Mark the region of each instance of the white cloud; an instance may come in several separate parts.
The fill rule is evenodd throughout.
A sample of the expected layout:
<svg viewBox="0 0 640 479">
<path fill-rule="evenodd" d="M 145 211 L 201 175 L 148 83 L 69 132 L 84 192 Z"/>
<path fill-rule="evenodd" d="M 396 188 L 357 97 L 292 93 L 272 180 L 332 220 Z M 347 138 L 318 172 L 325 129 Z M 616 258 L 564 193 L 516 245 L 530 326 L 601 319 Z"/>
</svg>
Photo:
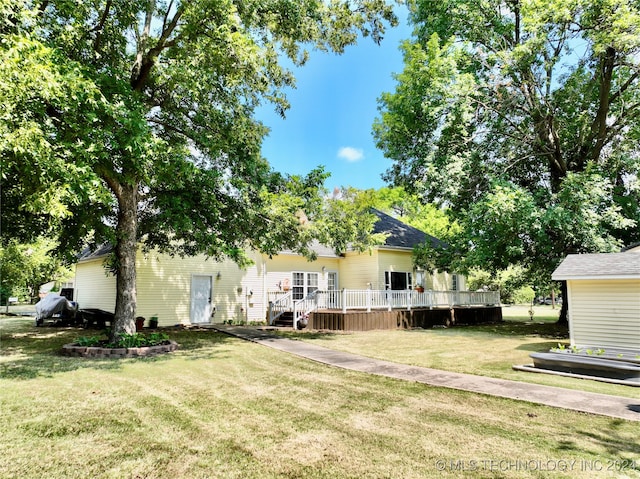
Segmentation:
<svg viewBox="0 0 640 479">
<path fill-rule="evenodd" d="M 344 159 L 349 162 L 356 162 L 364 158 L 363 150 L 351 147 L 342 147 L 338 150 L 337 157 Z"/>
</svg>

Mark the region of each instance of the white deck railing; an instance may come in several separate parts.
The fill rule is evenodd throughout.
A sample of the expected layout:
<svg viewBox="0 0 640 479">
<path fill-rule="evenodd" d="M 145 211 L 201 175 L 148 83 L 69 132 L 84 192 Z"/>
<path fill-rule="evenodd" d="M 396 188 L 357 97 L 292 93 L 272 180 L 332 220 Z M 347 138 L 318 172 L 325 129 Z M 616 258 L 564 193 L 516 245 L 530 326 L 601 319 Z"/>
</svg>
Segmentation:
<svg viewBox="0 0 640 479">
<path fill-rule="evenodd" d="M 484 291 L 480 292 L 464 291 L 434 291 L 430 290 L 422 292 L 411 290 L 350 290 L 344 289 L 328 291 L 317 290 L 302 300 L 292 301 L 290 293 L 280 295 L 277 299 L 270 301 L 269 315 L 270 325 L 279 316 L 286 311 L 294 311 L 294 327 L 300 317 L 318 309 L 349 311 L 347 310 L 390 310 L 395 309 L 432 308 L 462 306 L 492 306 L 500 304 L 499 291 Z"/>
<path fill-rule="evenodd" d="M 282 294 L 279 292 L 274 294 L 269 292 L 269 308 L 268 312 L 269 318 L 269 324 L 272 325 L 274 321 L 284 313 L 292 310 L 292 305 L 293 305 L 291 292 L 282 292 Z"/>
<path fill-rule="evenodd" d="M 484 306 L 497 305 L 500 301 L 499 292 L 495 291 L 482 292 L 460 291 L 429 291 L 419 292 L 412 290 L 342 290 L 337 292 L 325 291 L 318 291 L 317 295 L 319 299 L 319 309 L 340 309 L 344 312 L 353 309 L 370 311 L 384 309 L 390 310 L 395 309 L 402 309 L 465 306 Z M 322 298 L 326 295 L 332 298 L 331 307 L 322 306 Z"/>
</svg>

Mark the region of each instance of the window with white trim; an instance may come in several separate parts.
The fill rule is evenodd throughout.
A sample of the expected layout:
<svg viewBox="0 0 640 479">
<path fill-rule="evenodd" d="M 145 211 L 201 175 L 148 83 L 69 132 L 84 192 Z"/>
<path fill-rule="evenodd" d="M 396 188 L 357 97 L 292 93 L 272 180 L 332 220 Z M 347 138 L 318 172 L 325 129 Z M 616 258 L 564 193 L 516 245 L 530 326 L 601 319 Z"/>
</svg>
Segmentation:
<svg viewBox="0 0 640 479">
<path fill-rule="evenodd" d="M 385 271 L 385 289 L 390 290 L 404 290 L 411 289 L 412 281 L 412 273 L 408 272 L 401 272 Z"/>
<path fill-rule="evenodd" d="M 292 272 L 292 300 L 299 300 L 312 293 L 318 289 L 319 274 L 314 272 Z"/>
</svg>

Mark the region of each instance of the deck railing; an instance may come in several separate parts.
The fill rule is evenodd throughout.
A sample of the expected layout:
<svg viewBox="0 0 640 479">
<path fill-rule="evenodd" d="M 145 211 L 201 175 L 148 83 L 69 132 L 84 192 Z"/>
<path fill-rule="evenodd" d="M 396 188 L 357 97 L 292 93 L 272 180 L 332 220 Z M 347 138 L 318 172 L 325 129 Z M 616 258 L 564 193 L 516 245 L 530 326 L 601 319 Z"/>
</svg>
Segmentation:
<svg viewBox="0 0 640 479">
<path fill-rule="evenodd" d="M 272 325 L 274 321 L 284 313 L 292 310 L 293 303 L 292 298 L 292 292 L 284 292 L 281 294 L 275 294 L 273 295 L 269 294 L 269 324 Z"/>
<path fill-rule="evenodd" d="M 432 308 L 462 306 L 492 306 L 500 304 L 499 291 L 437 291 L 429 290 L 422 292 L 411 290 L 343 290 L 317 290 L 301 300 L 293 301 L 289 292 L 275 296 L 269 303 L 269 320 L 270 324 L 286 311 L 293 311 L 294 327 L 303 316 L 318 309 L 347 311 L 352 310 L 382 310 L 424 308 Z"/>
<path fill-rule="evenodd" d="M 348 290 L 344 289 L 339 291 L 315 291 L 318 302 L 318 309 L 339 309 L 344 312 L 355 309 L 368 311 L 385 309 L 389 310 L 399 309 L 425 308 L 463 306 L 488 306 L 500 304 L 499 292 L 495 291 L 478 292 L 466 291 L 429 291 L 420 292 L 412 290 Z"/>
</svg>

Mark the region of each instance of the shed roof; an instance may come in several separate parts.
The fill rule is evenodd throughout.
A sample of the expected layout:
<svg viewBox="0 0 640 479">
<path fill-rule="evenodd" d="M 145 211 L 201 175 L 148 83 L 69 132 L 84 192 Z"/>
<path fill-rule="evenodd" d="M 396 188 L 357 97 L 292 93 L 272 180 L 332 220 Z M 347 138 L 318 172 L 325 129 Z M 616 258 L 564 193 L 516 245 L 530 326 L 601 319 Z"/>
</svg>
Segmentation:
<svg viewBox="0 0 640 479">
<path fill-rule="evenodd" d="M 624 253 L 607 253 L 585 254 L 576 254 L 568 255 L 553 273 L 552 280 L 585 279 L 640 279 L 640 254 L 629 252 Z"/>
</svg>

